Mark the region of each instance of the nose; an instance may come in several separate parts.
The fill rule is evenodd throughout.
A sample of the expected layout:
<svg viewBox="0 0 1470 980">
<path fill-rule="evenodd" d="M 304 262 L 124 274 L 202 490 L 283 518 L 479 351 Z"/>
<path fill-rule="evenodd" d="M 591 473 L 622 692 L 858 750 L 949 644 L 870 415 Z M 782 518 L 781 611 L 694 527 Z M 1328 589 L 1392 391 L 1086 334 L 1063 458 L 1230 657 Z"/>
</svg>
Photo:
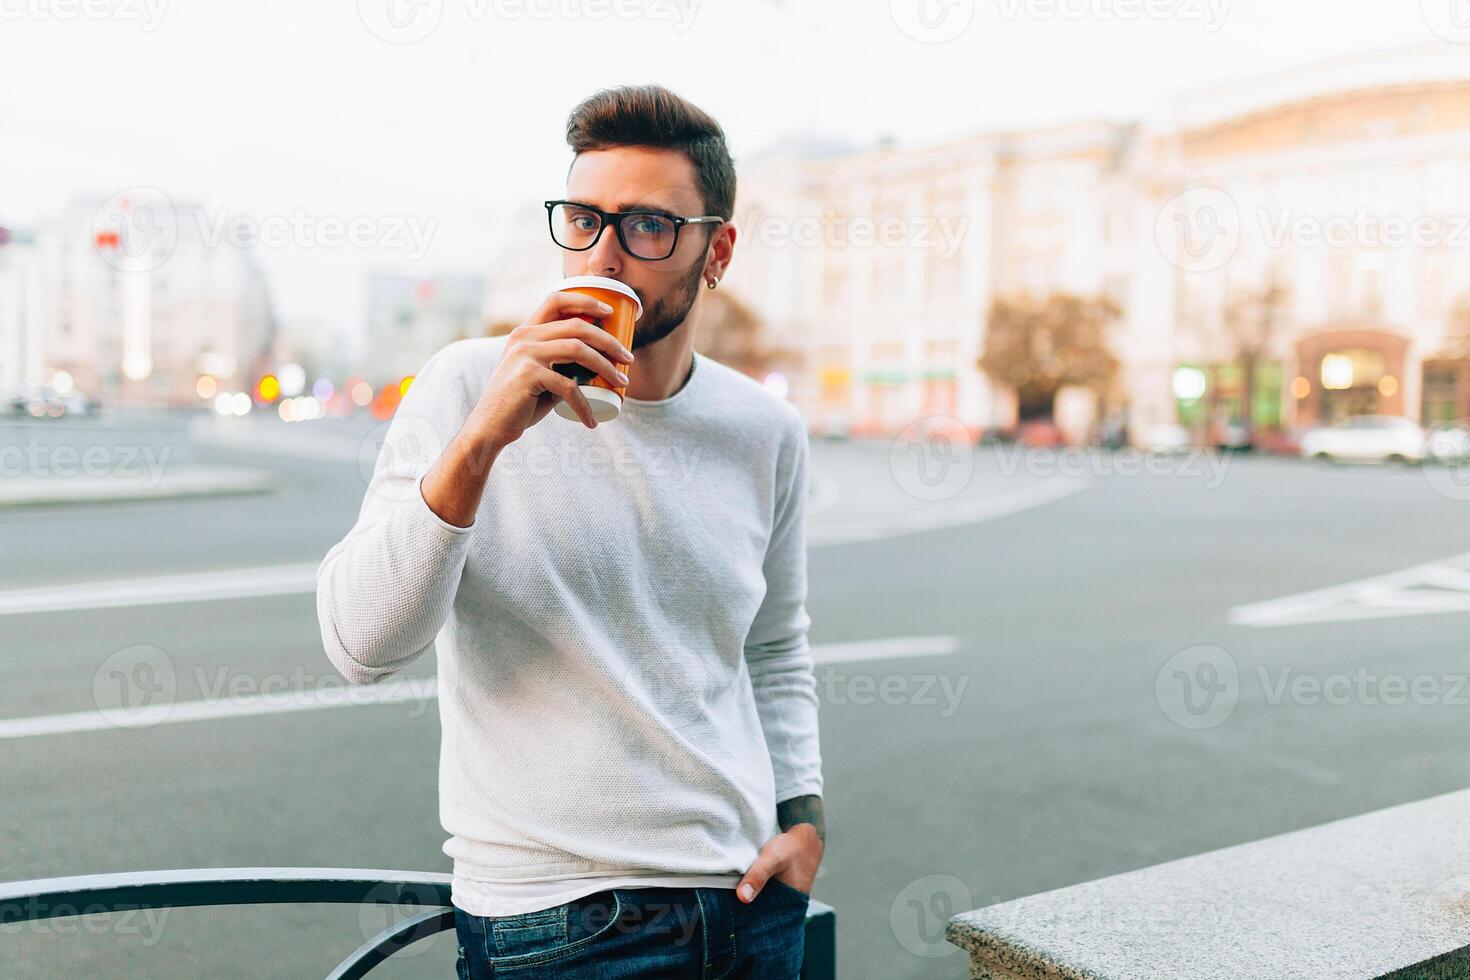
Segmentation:
<svg viewBox="0 0 1470 980">
<path fill-rule="evenodd" d="M 603 231 L 596 244 L 585 253 L 588 274 L 614 278 L 620 273 L 626 258 L 617 236 L 615 227 L 610 224 Z"/>
</svg>

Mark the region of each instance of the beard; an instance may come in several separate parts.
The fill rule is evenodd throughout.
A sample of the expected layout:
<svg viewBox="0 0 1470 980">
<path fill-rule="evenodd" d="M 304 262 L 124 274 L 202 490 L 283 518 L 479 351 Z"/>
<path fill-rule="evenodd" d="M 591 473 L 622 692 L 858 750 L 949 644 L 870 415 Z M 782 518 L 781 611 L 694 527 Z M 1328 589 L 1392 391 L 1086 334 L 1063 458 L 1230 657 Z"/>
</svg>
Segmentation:
<svg viewBox="0 0 1470 980">
<path fill-rule="evenodd" d="M 652 304 L 636 325 L 632 345 L 633 351 L 652 344 L 667 336 L 686 320 L 698 296 L 702 277 L 702 263 L 696 263 L 692 268 L 691 274 L 668 294 Z"/>
</svg>

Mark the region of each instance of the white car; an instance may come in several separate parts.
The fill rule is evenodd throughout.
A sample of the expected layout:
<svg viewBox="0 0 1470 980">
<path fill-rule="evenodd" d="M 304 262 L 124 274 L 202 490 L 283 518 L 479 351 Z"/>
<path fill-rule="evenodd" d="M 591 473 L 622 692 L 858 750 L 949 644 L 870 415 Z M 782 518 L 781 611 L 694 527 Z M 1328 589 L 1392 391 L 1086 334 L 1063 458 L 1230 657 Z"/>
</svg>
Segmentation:
<svg viewBox="0 0 1470 980">
<path fill-rule="evenodd" d="M 833 440 L 843 440 L 849 438 L 851 430 L 851 423 L 847 416 L 840 412 L 833 411 L 826 414 L 822 417 L 821 428 L 821 436 L 826 439 Z"/>
<path fill-rule="evenodd" d="M 1385 462 L 1414 463 L 1423 461 L 1426 450 L 1426 435 L 1423 429 L 1412 420 L 1393 416 L 1366 415 L 1347 418 L 1330 427 L 1313 429 L 1304 435 L 1301 441 L 1301 455 L 1309 459 L 1380 463 Z"/>
<path fill-rule="evenodd" d="M 1457 426 L 1441 426 L 1433 429 L 1427 434 L 1425 455 L 1427 459 L 1444 463 L 1454 463 L 1470 460 L 1470 430 Z"/>
<path fill-rule="evenodd" d="M 1150 452 L 1162 454 L 1185 452 L 1190 449 L 1192 442 L 1190 434 L 1183 425 L 1168 423 L 1154 425 L 1146 431 L 1143 445 Z"/>
</svg>

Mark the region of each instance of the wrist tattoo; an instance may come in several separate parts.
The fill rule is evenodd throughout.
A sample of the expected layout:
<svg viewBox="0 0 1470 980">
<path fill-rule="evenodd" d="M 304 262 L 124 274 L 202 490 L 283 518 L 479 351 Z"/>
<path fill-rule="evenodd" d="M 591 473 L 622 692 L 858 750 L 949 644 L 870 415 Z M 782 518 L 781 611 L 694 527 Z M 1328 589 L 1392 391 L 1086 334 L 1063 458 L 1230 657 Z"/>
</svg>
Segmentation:
<svg viewBox="0 0 1470 980">
<path fill-rule="evenodd" d="M 809 823 L 813 825 L 819 839 L 825 843 L 825 824 L 823 803 L 821 797 L 814 795 L 806 795 L 783 801 L 777 805 L 778 824 L 783 832 L 801 823 Z"/>
</svg>

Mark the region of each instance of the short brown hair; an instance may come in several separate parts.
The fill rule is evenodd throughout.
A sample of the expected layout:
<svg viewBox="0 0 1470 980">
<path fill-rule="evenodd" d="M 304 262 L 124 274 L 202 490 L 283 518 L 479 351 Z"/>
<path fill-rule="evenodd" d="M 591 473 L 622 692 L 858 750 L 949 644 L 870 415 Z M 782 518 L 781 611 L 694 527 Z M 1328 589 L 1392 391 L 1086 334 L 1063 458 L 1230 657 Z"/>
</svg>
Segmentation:
<svg viewBox="0 0 1470 980">
<path fill-rule="evenodd" d="M 575 154 L 621 146 L 636 146 L 684 151 L 694 165 L 706 213 L 732 218 L 737 178 L 723 131 L 713 117 L 663 86 L 649 84 L 602 89 L 580 103 L 567 118 L 566 139 Z"/>
</svg>

